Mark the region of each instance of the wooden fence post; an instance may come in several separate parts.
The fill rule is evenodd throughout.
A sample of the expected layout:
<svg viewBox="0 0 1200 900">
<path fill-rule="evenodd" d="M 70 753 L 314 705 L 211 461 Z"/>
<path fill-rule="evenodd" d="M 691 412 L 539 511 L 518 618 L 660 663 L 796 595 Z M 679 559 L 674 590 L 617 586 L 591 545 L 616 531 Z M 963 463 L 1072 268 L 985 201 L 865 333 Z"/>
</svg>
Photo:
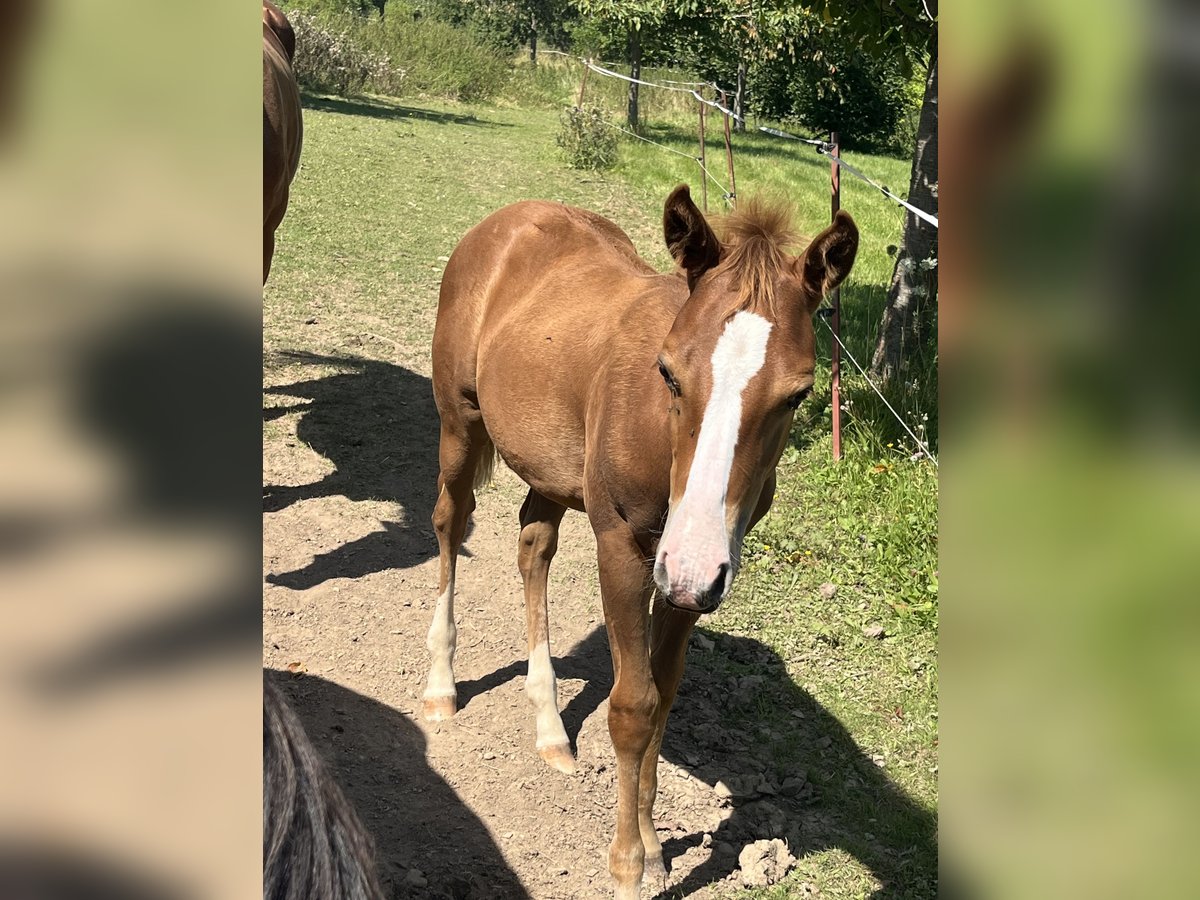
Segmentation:
<svg viewBox="0 0 1200 900">
<path fill-rule="evenodd" d="M 588 60 L 583 60 L 584 69 L 577 103 L 577 109 L 583 110 L 583 105 L 587 80 L 591 70 Z"/>
<path fill-rule="evenodd" d="M 729 202 L 731 207 L 736 207 L 736 200 L 737 196 L 731 136 L 730 118 L 728 113 L 723 113 L 724 125 L 724 138 L 727 161 L 727 168 L 730 185 L 730 193 Z M 729 109 L 726 91 L 720 90 L 721 104 L 725 109 Z"/>
</svg>

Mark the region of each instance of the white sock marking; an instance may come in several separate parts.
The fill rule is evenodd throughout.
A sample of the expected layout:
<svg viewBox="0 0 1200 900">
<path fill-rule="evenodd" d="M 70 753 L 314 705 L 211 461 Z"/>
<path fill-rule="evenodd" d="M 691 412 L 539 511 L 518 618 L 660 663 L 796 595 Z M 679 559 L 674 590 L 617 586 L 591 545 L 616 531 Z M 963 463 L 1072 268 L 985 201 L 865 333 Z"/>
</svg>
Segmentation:
<svg viewBox="0 0 1200 900">
<path fill-rule="evenodd" d="M 454 697 L 456 692 L 452 666 L 456 645 L 456 627 L 453 616 L 454 580 L 452 577 L 445 590 L 437 599 L 433 619 L 427 637 L 427 647 L 431 655 L 431 665 L 424 694 L 424 698 Z"/>
<path fill-rule="evenodd" d="M 530 652 L 528 672 L 525 684 L 527 695 L 535 709 L 537 737 L 537 749 L 557 745 L 567 745 L 568 741 L 557 705 L 556 679 L 547 642 L 542 641 Z"/>
</svg>

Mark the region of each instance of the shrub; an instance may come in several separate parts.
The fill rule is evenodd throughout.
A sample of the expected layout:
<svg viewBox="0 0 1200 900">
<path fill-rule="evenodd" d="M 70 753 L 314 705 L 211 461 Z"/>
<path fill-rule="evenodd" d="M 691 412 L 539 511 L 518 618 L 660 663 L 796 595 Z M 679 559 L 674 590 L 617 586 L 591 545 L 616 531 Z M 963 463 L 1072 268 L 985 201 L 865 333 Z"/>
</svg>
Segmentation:
<svg viewBox="0 0 1200 900">
<path fill-rule="evenodd" d="M 602 170 L 611 168 L 615 164 L 617 155 L 617 142 L 615 133 L 607 124 L 600 109 L 594 108 L 582 110 L 575 106 L 565 110 L 561 118 L 561 125 L 556 141 L 570 167 L 578 169 Z"/>
<path fill-rule="evenodd" d="M 367 49 L 355 36 L 352 21 L 338 22 L 324 21 L 313 15 L 297 10 L 288 10 L 287 15 L 296 35 L 296 56 L 293 64 L 298 81 L 309 89 L 345 95 L 369 90 L 382 92 L 382 85 L 400 84 L 405 72 L 393 68 L 386 54 Z"/>
</svg>

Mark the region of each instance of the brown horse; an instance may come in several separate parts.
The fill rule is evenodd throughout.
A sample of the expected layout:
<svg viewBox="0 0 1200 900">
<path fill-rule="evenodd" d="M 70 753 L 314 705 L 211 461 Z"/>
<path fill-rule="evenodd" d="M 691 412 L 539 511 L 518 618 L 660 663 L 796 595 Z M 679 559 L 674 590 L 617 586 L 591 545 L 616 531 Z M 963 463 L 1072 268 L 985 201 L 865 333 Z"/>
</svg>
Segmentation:
<svg viewBox="0 0 1200 900">
<path fill-rule="evenodd" d="M 548 639 L 547 578 L 565 509 L 585 510 L 596 536 L 602 599 L 615 676 L 608 721 L 618 765 L 617 823 L 608 859 L 618 898 L 637 898 L 644 872 L 665 881 L 662 849 L 652 820 L 659 748 L 682 671 L 688 637 L 699 614 L 714 611 L 730 590 L 745 533 L 770 509 L 776 470 L 796 407 L 814 384 L 813 313 L 825 293 L 849 274 L 858 247 L 857 227 L 844 212 L 797 257 L 785 252 L 791 240 L 784 211 L 750 203 L 729 218 L 720 241 L 681 184 L 667 198 L 664 215 L 665 241 L 680 268 L 660 275 L 638 256 L 629 238 L 616 225 L 588 211 L 546 202 L 521 202 L 494 213 L 470 231 L 452 254 L 443 278 L 433 346 L 433 388 L 441 419 L 439 494 L 433 517 L 440 548 L 440 591 L 428 640 L 432 661 L 422 708 L 427 719 L 439 720 L 457 711 L 452 663 L 456 634 L 453 612 L 455 567 L 477 486 L 490 474 L 495 452 L 531 487 L 520 513 L 519 566 L 524 583 L 530 656 L 526 689 L 536 713 L 538 751 L 551 766 L 570 773 L 575 765 L 559 713 Z"/>
<path fill-rule="evenodd" d="M 269 0 L 263 0 L 263 108 L 264 142 L 263 153 L 264 193 L 263 197 L 264 243 L 263 284 L 267 280 L 275 247 L 275 232 L 283 218 L 288 204 L 290 185 L 298 167 L 302 141 L 302 118 L 298 85 L 291 65 L 295 51 L 295 34 L 285 15 Z"/>
</svg>

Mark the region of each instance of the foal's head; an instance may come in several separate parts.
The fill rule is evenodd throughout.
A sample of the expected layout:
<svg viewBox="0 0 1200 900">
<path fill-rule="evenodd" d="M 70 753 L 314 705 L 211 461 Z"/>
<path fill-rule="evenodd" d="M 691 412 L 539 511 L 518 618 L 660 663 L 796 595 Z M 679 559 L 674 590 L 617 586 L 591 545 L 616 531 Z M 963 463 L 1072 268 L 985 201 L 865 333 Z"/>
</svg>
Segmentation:
<svg viewBox="0 0 1200 900">
<path fill-rule="evenodd" d="M 839 284 L 852 269 L 859 236 L 852 218 L 843 212 L 797 256 L 785 252 L 791 240 L 784 211 L 750 203 L 728 218 L 722 243 L 681 185 L 666 199 L 663 230 L 669 250 L 687 275 L 690 293 L 662 347 L 658 365 L 670 395 L 673 457 L 669 513 L 654 565 L 655 580 L 666 600 L 678 608 L 711 613 L 727 595 L 738 566 L 742 541 L 784 447 L 795 409 L 812 388 L 814 377 L 814 335 L 812 315 L 827 291 Z"/>
</svg>

